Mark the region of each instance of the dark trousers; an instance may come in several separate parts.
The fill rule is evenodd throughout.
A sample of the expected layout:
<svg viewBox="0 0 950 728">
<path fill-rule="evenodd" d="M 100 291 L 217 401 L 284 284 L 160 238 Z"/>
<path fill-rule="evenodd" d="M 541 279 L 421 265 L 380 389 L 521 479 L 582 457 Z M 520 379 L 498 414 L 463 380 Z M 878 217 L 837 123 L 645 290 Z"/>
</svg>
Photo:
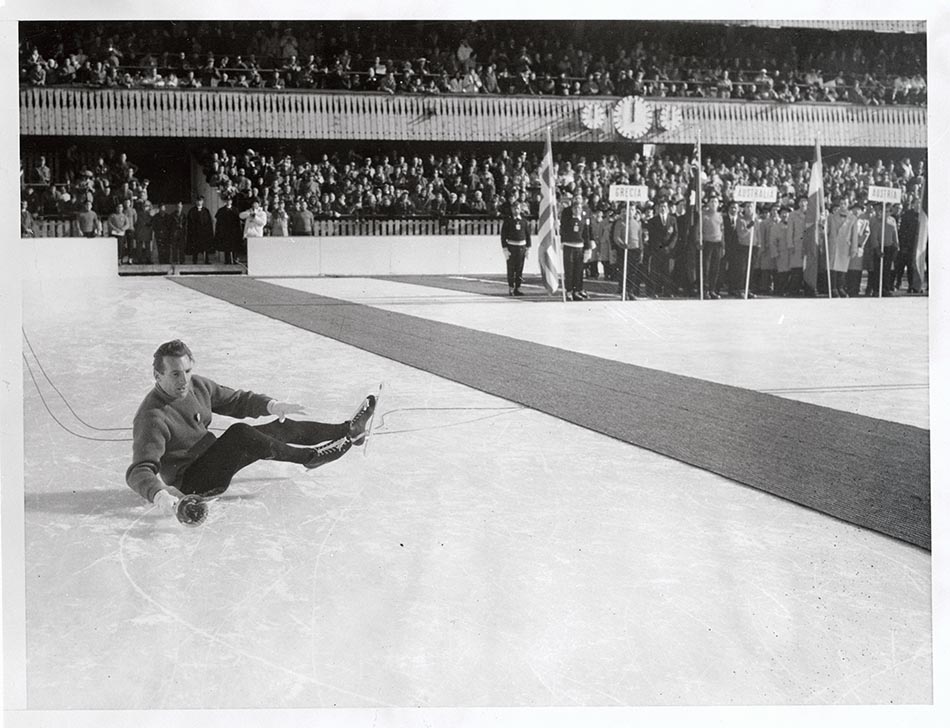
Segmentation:
<svg viewBox="0 0 950 728">
<path fill-rule="evenodd" d="M 527 248 L 523 245 L 508 245 L 507 248 L 510 254 L 507 260 L 507 277 L 509 289 L 519 289 L 523 281 L 523 272 Z"/>
<path fill-rule="evenodd" d="M 736 245 L 729 265 L 730 290 L 737 295 L 745 293 L 747 270 L 750 274 L 750 290 L 752 286 L 751 271 L 749 268 L 749 246 Z M 754 269 L 757 248 L 752 247 L 752 269 Z"/>
<path fill-rule="evenodd" d="M 801 295 L 804 286 L 803 267 L 793 267 L 788 271 L 786 279 L 784 294 L 788 296 L 797 296 Z"/>
<path fill-rule="evenodd" d="M 564 276 L 564 282 L 565 290 L 570 293 L 574 293 L 583 291 L 583 259 L 584 249 L 571 247 L 562 244 L 563 252 Z"/>
<path fill-rule="evenodd" d="M 276 420 L 263 425 L 254 426 L 241 422 L 232 425 L 200 456 L 184 470 L 180 491 L 185 494 L 197 494 L 208 497 L 222 493 L 229 487 L 232 478 L 238 471 L 259 460 L 274 460 L 304 464 L 312 454 L 306 449 L 291 447 L 290 445 L 313 445 L 338 439 L 348 434 L 348 423 L 330 424 L 315 422 L 301 422 L 285 419 L 284 423 Z"/>
<path fill-rule="evenodd" d="M 673 257 L 667 249 L 654 249 L 650 254 L 648 263 L 649 267 L 647 279 L 647 295 L 653 295 L 657 294 L 670 295 L 674 292 L 674 281 L 670 273 L 670 263 Z"/>
<path fill-rule="evenodd" d="M 913 283 L 914 251 L 906 249 L 904 250 L 899 250 L 894 261 L 893 276 L 893 288 L 900 291 L 901 282 L 906 270 L 907 277 L 908 289 L 913 288 Z"/>
<path fill-rule="evenodd" d="M 719 293 L 720 286 L 719 281 L 720 271 L 720 267 L 723 257 L 724 247 L 722 242 L 718 242 L 704 241 L 703 246 L 704 284 L 706 292 Z"/>
<path fill-rule="evenodd" d="M 893 266 L 897 251 L 895 247 L 885 247 L 884 252 L 883 287 L 884 292 L 893 292 Z M 873 261 L 867 284 L 867 289 L 873 293 L 878 293 L 878 285 L 881 279 L 881 257 L 878 251 L 874 251 L 872 254 Z"/>
</svg>

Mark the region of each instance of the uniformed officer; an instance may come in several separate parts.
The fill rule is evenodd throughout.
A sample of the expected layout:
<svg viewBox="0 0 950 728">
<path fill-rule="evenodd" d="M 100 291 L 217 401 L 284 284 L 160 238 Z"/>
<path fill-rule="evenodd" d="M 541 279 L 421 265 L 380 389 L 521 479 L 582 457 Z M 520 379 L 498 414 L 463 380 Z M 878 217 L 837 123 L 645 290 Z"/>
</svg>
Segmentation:
<svg viewBox="0 0 950 728">
<path fill-rule="evenodd" d="M 507 277 L 510 296 L 523 296 L 524 294 L 520 289 L 523 279 L 524 264 L 527 251 L 531 246 L 529 223 L 524 215 L 526 205 L 513 200 L 509 215 L 504 219 L 501 230 L 501 245 L 506 259 L 507 269 Z"/>
<path fill-rule="evenodd" d="M 570 293 L 572 300 L 579 301 L 589 298 L 583 286 L 583 273 L 584 259 L 592 248 L 590 232 L 590 217 L 583 207 L 583 198 L 577 194 L 572 201 L 572 205 L 561 213 L 560 224 L 560 235 L 563 252 L 564 280 L 565 291 Z"/>
</svg>

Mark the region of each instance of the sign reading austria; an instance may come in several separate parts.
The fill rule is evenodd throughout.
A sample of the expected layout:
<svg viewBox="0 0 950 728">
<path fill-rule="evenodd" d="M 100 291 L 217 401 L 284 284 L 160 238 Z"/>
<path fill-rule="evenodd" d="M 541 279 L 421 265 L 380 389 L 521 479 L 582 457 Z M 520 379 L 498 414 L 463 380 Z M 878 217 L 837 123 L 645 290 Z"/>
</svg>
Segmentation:
<svg viewBox="0 0 950 728">
<path fill-rule="evenodd" d="M 902 200 L 902 193 L 899 188 L 895 188 L 876 186 L 869 186 L 869 190 L 868 199 L 873 202 L 884 202 L 890 204 L 899 204 Z"/>
<path fill-rule="evenodd" d="M 773 186 L 771 187 L 745 186 L 736 186 L 733 191 L 733 199 L 738 202 L 742 202 L 771 203 L 777 201 L 777 188 Z"/>
</svg>

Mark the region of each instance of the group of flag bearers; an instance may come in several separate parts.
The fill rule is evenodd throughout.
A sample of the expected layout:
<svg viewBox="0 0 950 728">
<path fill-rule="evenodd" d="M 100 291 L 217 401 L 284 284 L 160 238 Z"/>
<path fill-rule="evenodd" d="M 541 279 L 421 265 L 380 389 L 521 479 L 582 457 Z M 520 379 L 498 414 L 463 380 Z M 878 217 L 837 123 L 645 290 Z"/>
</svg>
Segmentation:
<svg viewBox="0 0 950 728">
<path fill-rule="evenodd" d="M 859 295 L 864 272 L 868 272 L 865 295 L 890 295 L 906 270 L 910 292 L 921 292 L 927 240 L 927 221 L 918 199 L 912 199 L 899 221 L 900 204 L 889 210 L 886 199 L 877 205 L 863 197 L 835 200 L 829 212 L 825 207 L 820 145 L 816 146 L 807 196 L 772 201 L 760 209 L 759 194 L 748 201 L 731 200 L 721 209 L 716 191 L 703 196 L 699 143 L 690 200 L 671 200 L 661 193 L 652 202 L 653 214 L 645 217 L 639 206 L 628 203 L 614 219 L 604 219 L 603 212 L 586 210 L 582 196 L 576 194 L 558 215 L 551 144 L 549 131 L 540 171 L 541 195 L 538 224 L 539 258 L 543 284 L 550 294 L 561 290 L 564 300 L 585 300 L 584 272 L 596 270 L 598 259 L 604 266 L 606 276 L 618 279 L 621 298 L 671 296 L 681 291 L 704 298 L 718 298 L 726 293 L 750 299 L 758 295 L 851 297 Z M 525 255 L 531 244 L 529 227 L 521 205 L 513 203 L 513 213 L 502 226 L 502 244 L 508 264 L 509 295 L 519 296 Z M 700 209 L 694 201 L 704 200 Z"/>
</svg>

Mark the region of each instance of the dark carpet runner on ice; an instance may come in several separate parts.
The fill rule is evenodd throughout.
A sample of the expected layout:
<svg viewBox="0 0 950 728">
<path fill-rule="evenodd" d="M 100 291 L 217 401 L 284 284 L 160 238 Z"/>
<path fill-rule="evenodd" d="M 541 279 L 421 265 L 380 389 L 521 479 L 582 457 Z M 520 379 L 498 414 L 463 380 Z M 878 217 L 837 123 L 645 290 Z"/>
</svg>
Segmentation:
<svg viewBox="0 0 950 728">
<path fill-rule="evenodd" d="M 244 308 L 523 405 L 861 526 L 930 550 L 930 431 L 648 368 L 613 361 L 286 288 L 248 277 L 176 277 L 179 284 Z M 571 442 L 556 442 L 552 448 L 571 449 Z"/>
</svg>

